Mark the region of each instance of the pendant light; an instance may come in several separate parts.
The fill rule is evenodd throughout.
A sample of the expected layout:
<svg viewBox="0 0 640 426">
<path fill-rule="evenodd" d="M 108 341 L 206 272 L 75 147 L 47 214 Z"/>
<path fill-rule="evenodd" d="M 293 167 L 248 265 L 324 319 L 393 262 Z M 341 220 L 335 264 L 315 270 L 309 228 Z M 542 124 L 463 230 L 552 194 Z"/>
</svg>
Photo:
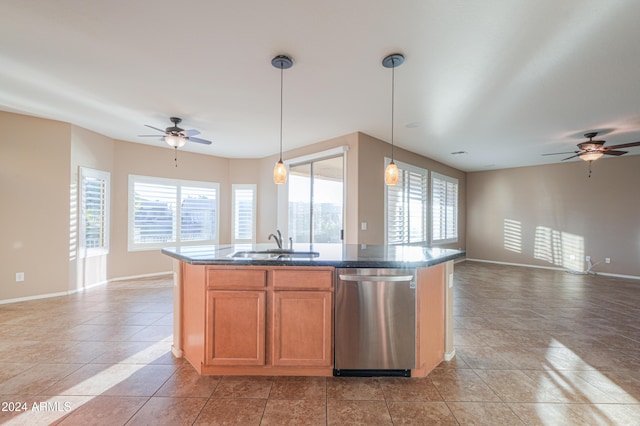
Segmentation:
<svg viewBox="0 0 640 426">
<path fill-rule="evenodd" d="M 394 96 L 395 74 L 395 68 L 404 62 L 404 55 L 397 53 L 386 56 L 381 63 L 386 68 L 392 68 L 391 109 L 391 161 L 387 166 L 385 170 L 385 181 L 387 185 L 396 185 L 398 181 L 398 168 L 394 161 Z"/>
<path fill-rule="evenodd" d="M 276 68 L 280 68 L 280 136 L 280 149 L 279 151 L 280 155 L 279 159 L 274 168 L 273 174 L 274 184 L 285 184 L 287 177 L 287 170 L 282 160 L 282 140 L 283 106 L 283 71 L 292 67 L 293 63 L 289 57 L 282 55 L 278 55 L 272 59 L 271 64 Z"/>
</svg>

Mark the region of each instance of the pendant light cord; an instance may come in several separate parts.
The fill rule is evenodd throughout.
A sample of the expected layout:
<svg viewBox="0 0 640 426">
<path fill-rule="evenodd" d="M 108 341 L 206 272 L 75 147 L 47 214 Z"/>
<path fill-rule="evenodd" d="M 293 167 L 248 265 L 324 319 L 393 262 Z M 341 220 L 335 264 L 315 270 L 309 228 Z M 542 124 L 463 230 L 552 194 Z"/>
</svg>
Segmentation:
<svg viewBox="0 0 640 426">
<path fill-rule="evenodd" d="M 281 72 L 281 85 L 280 96 L 281 100 L 280 111 L 280 157 L 279 161 L 282 162 L 282 149 L 283 117 L 283 68 L 284 64 L 282 62 L 280 66 Z"/>
<path fill-rule="evenodd" d="M 395 75 L 395 61 L 396 60 L 392 59 L 392 91 L 391 120 L 391 133 L 392 151 L 392 155 L 391 160 L 393 163 L 394 155 L 394 99 Z"/>
</svg>

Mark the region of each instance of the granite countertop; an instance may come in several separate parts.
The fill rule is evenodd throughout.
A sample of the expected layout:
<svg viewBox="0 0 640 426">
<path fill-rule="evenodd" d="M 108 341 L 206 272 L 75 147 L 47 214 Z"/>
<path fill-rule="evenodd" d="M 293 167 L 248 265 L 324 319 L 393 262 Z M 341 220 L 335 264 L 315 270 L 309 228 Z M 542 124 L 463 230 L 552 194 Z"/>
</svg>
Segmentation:
<svg viewBox="0 0 640 426">
<path fill-rule="evenodd" d="M 307 257 L 259 259 L 231 257 L 233 253 L 245 251 L 267 251 L 275 248 L 275 244 L 232 244 L 228 245 L 208 245 L 173 247 L 162 249 L 162 253 L 189 264 L 198 265 L 255 265 L 288 266 L 324 266 L 362 268 L 406 268 L 427 267 L 466 256 L 465 251 L 432 247 L 414 246 L 394 246 L 351 244 L 294 244 L 293 249 L 297 252 L 316 252 L 320 255 L 316 257 Z"/>
</svg>

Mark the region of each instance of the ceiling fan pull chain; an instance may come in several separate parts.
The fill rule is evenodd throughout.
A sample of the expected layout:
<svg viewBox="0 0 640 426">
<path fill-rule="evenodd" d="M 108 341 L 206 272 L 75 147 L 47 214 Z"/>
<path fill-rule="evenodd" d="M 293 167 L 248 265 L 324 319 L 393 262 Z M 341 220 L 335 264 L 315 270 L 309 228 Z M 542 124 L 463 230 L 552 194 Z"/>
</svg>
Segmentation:
<svg viewBox="0 0 640 426">
<path fill-rule="evenodd" d="M 589 171 L 588 178 L 592 177 L 591 176 L 591 169 L 592 161 L 588 161 L 589 165 Z"/>
<path fill-rule="evenodd" d="M 174 158 L 175 166 L 176 168 L 178 164 L 177 163 L 177 154 L 178 150 L 177 147 L 174 147 Z"/>
</svg>

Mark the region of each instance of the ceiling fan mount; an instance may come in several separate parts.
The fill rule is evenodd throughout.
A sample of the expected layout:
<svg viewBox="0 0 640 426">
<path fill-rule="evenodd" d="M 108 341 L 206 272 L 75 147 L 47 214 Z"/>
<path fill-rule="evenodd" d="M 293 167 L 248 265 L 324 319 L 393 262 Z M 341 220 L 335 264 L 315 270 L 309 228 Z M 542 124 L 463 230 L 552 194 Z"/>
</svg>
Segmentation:
<svg viewBox="0 0 640 426">
<path fill-rule="evenodd" d="M 587 132 L 589 133 L 585 133 L 584 136 L 586 138 L 591 139 L 597 136 L 598 132 Z M 173 122 L 173 117 L 172 120 Z"/>
<path fill-rule="evenodd" d="M 178 134 L 184 131 L 185 130 L 179 127 L 178 128 L 178 124 L 182 122 L 182 119 L 177 117 L 170 117 L 170 121 L 175 124 L 171 127 L 167 127 L 165 131 L 167 133 Z"/>
</svg>

